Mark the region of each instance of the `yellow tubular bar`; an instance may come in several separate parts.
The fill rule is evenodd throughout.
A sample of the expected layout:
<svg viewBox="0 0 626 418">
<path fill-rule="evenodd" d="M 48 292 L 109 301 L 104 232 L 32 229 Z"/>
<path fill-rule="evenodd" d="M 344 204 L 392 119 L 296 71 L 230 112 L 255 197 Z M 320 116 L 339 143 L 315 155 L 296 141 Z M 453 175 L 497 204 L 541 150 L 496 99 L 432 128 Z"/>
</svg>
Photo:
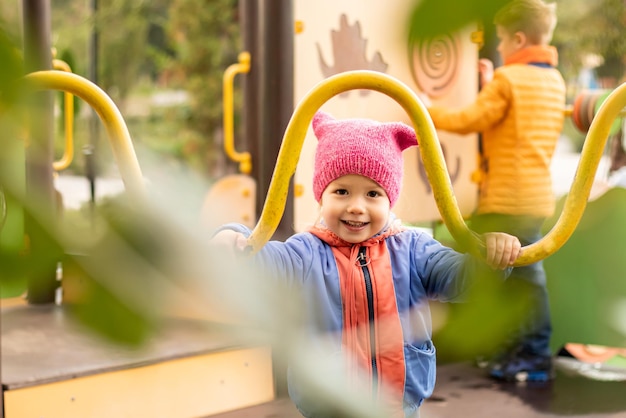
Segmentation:
<svg viewBox="0 0 626 418">
<path fill-rule="evenodd" d="M 64 154 L 60 160 L 53 162 L 53 169 L 56 171 L 60 171 L 66 169 L 71 164 L 74 155 L 73 132 L 74 113 L 73 100 L 73 94 L 64 91 L 64 103 L 65 139 L 65 143 Z M 69 65 L 64 61 L 56 59 L 53 59 L 53 67 L 55 70 L 59 70 L 71 73 L 72 71 Z"/>
<path fill-rule="evenodd" d="M 44 70 L 28 74 L 23 78 L 27 85 L 37 89 L 49 89 L 65 91 L 79 97 L 89 104 L 98 114 L 105 127 L 108 134 L 114 157 L 118 165 L 119 170 L 126 189 L 134 196 L 145 196 L 145 187 L 143 178 L 127 127 L 119 110 L 109 96 L 94 83 L 76 74 L 52 70 L 48 71 Z"/>
<path fill-rule="evenodd" d="M 316 111 L 327 101 L 334 96 L 352 89 L 369 89 L 381 92 L 396 100 L 407 112 L 418 135 L 423 164 L 433 191 L 435 200 L 443 221 L 456 241 L 475 254 L 480 254 L 483 244 L 478 235 L 469 230 L 460 212 L 453 190 L 443 154 L 431 119 L 419 98 L 405 85 L 398 80 L 382 73 L 367 71 L 350 71 L 333 76 L 317 84 L 298 104 L 287 127 L 261 216 L 248 241 L 252 252 L 258 251 L 273 235 L 284 212 L 290 178 L 294 174 L 307 130 Z M 557 251 L 569 238 L 579 222 L 587 202 L 593 181 L 612 123 L 626 105 L 626 82 L 608 96 L 593 121 L 583 148 L 579 165 L 562 213 L 551 231 L 538 242 L 524 247 L 523 252 L 514 266 L 528 265 L 543 259 Z"/>
<path fill-rule="evenodd" d="M 270 184 L 267 197 L 259 220 L 248 241 L 253 253 L 258 251 L 273 235 L 283 214 L 288 193 L 289 181 L 295 171 L 307 130 L 316 111 L 327 101 L 334 96 L 353 89 L 371 89 L 385 94 L 396 100 L 408 114 L 419 137 L 420 151 L 428 178 L 433 187 L 434 198 L 445 223 L 456 240 L 477 254 L 482 243 L 467 227 L 458 207 L 442 151 L 431 119 L 422 103 L 411 89 L 396 79 L 382 73 L 371 71 L 349 71 L 327 78 L 313 87 L 297 106 L 288 124 L 279 152 L 275 169 Z"/>
<path fill-rule="evenodd" d="M 516 265 L 525 265 L 545 258 L 557 251 L 569 238 L 573 233 L 581 218 L 585 209 L 600 161 L 613 123 L 623 111 L 626 106 L 626 82 L 610 93 L 598 110 L 592 121 L 581 152 L 581 157 L 569 193 L 566 198 L 561 215 L 549 233 L 540 241 L 525 248 Z"/>
<path fill-rule="evenodd" d="M 234 128 L 233 115 L 234 111 L 233 98 L 233 90 L 234 78 L 236 74 L 249 72 L 250 68 L 250 54 L 247 52 L 241 52 L 238 56 L 238 63 L 230 65 L 226 70 L 223 77 L 223 119 L 224 141 L 224 150 L 231 160 L 239 163 L 239 169 L 242 174 L 248 174 L 252 171 L 251 160 L 251 156 L 249 152 L 240 153 L 235 150 L 234 141 Z"/>
</svg>

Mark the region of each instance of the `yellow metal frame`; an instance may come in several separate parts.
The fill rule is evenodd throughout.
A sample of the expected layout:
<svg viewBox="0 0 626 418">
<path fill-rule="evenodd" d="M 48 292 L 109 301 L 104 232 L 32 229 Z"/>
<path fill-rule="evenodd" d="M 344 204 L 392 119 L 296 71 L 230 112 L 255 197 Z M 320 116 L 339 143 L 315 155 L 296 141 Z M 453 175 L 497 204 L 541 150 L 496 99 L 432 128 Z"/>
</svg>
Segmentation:
<svg viewBox="0 0 626 418">
<path fill-rule="evenodd" d="M 526 264 L 543 259 L 554 253 L 570 238 L 583 215 L 595 177 L 596 172 L 607 142 L 613 122 L 621 115 L 623 115 L 626 104 L 626 82 L 614 89 L 599 108 L 590 125 L 581 153 L 581 157 L 569 192 L 566 198 L 562 212 L 556 223 L 546 236 L 540 241 L 524 248 L 524 254 L 519 258 L 523 261 L 530 260 Z"/>
<path fill-rule="evenodd" d="M 397 79 L 379 72 L 362 70 L 345 72 L 325 79 L 312 88 L 296 107 L 287 127 L 279 152 L 276 166 L 270 184 L 267 197 L 258 223 L 248 240 L 253 252 L 258 251 L 274 233 L 283 214 L 288 191 L 289 181 L 295 171 L 306 133 L 316 111 L 329 99 L 344 92 L 355 89 L 369 89 L 384 93 L 399 103 L 410 117 L 414 127 L 419 136 L 420 150 L 428 178 L 433 187 L 434 198 L 446 224 L 458 242 L 471 244 L 476 241 L 471 232 L 467 227 L 457 205 L 442 150 L 438 140 L 434 126 L 426 109 L 415 93 L 408 87 Z"/>
<path fill-rule="evenodd" d="M 73 95 L 66 91 L 64 94 L 64 108 L 65 146 L 63 155 L 60 160 L 53 162 L 53 169 L 56 171 L 60 171 L 66 169 L 72 162 L 74 155 L 73 128 L 74 116 Z M 64 61 L 57 59 L 53 59 L 53 69 L 71 73 L 72 71 L 70 66 Z"/>
<path fill-rule="evenodd" d="M 287 127 L 261 215 L 247 242 L 253 252 L 258 251 L 273 235 L 284 212 L 290 179 L 294 174 L 306 133 L 316 111 L 329 99 L 348 90 L 359 89 L 371 89 L 385 94 L 398 102 L 408 114 L 419 137 L 419 147 L 425 170 L 432 188 L 435 200 L 443 221 L 456 241 L 475 254 L 480 254 L 484 245 L 479 236 L 468 228 L 462 216 L 455 197 L 443 154 L 434 126 L 426 109 L 416 94 L 407 86 L 395 78 L 382 73 L 370 71 L 349 71 L 327 78 L 313 87 L 297 106 Z M 596 171 L 604 149 L 611 124 L 626 105 L 626 83 L 611 93 L 599 110 L 591 125 L 582 152 L 580 162 L 562 213 L 551 231 L 538 242 L 524 247 L 523 252 L 516 262 L 515 266 L 531 264 L 547 257 L 557 251 L 572 234 L 584 212 Z"/>
<path fill-rule="evenodd" d="M 250 174 L 252 169 L 251 156 L 249 152 L 240 153 L 235 150 L 234 139 L 234 115 L 233 92 L 234 78 L 236 74 L 245 73 L 249 72 L 251 59 L 249 53 L 244 51 L 238 55 L 238 63 L 233 64 L 226 69 L 223 78 L 223 119 L 224 141 L 224 149 L 229 158 L 234 161 L 239 163 L 239 169 L 242 174 Z"/>
<path fill-rule="evenodd" d="M 65 91 L 79 97 L 89 104 L 96 112 L 105 126 L 116 162 L 126 189 L 134 196 L 145 196 L 145 187 L 142 174 L 128 130 L 120 111 L 112 100 L 102 89 L 92 82 L 76 74 L 53 70 L 45 70 L 27 74 L 23 79 L 28 87 L 41 90 L 48 89 Z"/>
</svg>

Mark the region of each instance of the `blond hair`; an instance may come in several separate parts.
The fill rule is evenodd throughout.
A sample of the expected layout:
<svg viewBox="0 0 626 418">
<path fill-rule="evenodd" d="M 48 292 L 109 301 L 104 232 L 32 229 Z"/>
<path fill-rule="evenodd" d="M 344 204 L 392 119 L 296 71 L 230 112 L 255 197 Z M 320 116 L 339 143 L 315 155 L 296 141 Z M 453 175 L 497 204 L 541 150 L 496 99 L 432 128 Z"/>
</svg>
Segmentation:
<svg viewBox="0 0 626 418">
<path fill-rule="evenodd" d="M 545 3 L 541 0 L 513 0 L 507 4 L 496 13 L 493 23 L 500 26 L 510 34 L 514 34 L 518 32 L 523 32 L 530 43 L 537 45 L 543 45 L 547 44 L 551 41 L 554 29 L 557 21 L 556 12 L 556 3 Z"/>
</svg>

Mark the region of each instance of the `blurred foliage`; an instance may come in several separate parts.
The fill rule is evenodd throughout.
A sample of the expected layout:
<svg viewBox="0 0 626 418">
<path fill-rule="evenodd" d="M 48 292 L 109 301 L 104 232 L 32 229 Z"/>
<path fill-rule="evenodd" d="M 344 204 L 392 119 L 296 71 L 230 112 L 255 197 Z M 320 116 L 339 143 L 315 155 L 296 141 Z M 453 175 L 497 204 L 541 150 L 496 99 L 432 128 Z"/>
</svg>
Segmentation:
<svg viewBox="0 0 626 418">
<path fill-rule="evenodd" d="M 0 62 L 2 63 L 0 66 L 0 112 L 2 112 L 16 101 L 19 95 L 15 81 L 23 74 L 23 62 L 21 58 L 20 47 L 17 39 L 11 36 L 8 32 L 4 30 L 4 26 L 0 20 Z"/>
<path fill-rule="evenodd" d="M 8 181 L 16 182 L 21 179 L 13 170 L 15 166 L 14 161 L 16 156 L 23 155 L 13 141 L 18 134 L 16 127 L 12 122 L 15 118 L 13 110 L 20 98 L 20 90 L 16 81 L 23 73 L 23 68 L 18 41 L 6 31 L 4 22 L 0 21 L 0 73 L 0 131 L 3 135 L 0 139 L 0 192 L 3 205 L 0 215 L 0 264 L 0 296 L 14 296 L 24 289 L 28 265 L 21 255 L 22 246 L 21 231 L 18 225 L 7 225 L 14 222 L 20 223 L 20 217 L 16 218 L 9 207 L 14 204 L 15 189 Z"/>
<path fill-rule="evenodd" d="M 123 194 L 113 198 L 107 199 L 88 214 L 92 224 L 81 227 L 76 224 L 76 215 L 71 223 L 63 222 L 66 251 L 63 261 L 64 267 L 64 299 L 76 319 L 114 342 L 130 345 L 141 345 L 159 329 L 158 317 L 164 298 L 163 289 L 159 280 L 161 264 L 169 257 L 164 253 L 169 241 L 162 239 L 165 228 L 158 228 L 160 223 L 151 217 L 152 212 Z M 85 233 L 76 235 L 77 230 Z"/>
<path fill-rule="evenodd" d="M 416 5 L 411 15 L 409 25 L 409 37 L 410 41 L 414 41 L 456 31 L 463 28 L 469 24 L 473 24 L 477 22 L 486 22 L 486 24 L 490 24 L 496 11 L 505 4 L 508 0 L 421 0 L 416 2 Z"/>
</svg>

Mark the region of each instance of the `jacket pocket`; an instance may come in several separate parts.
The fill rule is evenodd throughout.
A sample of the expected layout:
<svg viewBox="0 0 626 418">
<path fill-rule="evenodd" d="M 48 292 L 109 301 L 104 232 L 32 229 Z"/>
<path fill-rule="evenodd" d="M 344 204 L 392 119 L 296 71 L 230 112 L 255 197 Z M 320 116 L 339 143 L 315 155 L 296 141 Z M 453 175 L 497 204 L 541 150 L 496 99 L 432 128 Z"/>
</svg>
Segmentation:
<svg viewBox="0 0 626 418">
<path fill-rule="evenodd" d="M 434 345 L 430 339 L 419 346 L 415 346 L 407 343 L 404 348 L 406 368 L 405 395 L 405 403 L 407 406 L 420 405 L 427 398 L 432 395 L 435 383 L 436 373 L 436 351 Z"/>
</svg>

